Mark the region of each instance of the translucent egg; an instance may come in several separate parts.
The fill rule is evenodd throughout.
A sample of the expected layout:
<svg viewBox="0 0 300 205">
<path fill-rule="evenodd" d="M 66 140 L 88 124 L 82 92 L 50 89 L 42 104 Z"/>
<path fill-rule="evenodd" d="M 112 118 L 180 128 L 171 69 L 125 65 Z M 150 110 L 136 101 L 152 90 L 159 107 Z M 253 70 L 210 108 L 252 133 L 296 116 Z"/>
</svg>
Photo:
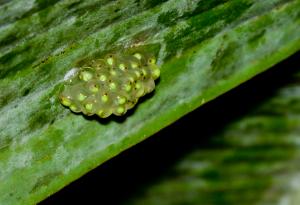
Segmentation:
<svg viewBox="0 0 300 205">
<path fill-rule="evenodd" d="M 143 53 L 123 54 L 117 53 L 119 54 L 109 54 L 104 57 L 104 59 L 95 59 L 80 68 L 76 75 L 75 75 L 65 83 L 63 91 L 59 95 L 60 100 L 63 105 L 70 108 L 75 113 L 81 112 L 86 115 L 90 116 L 95 114 L 102 118 L 106 118 L 112 114 L 119 116 L 124 115 L 127 111 L 135 106 L 139 99 L 141 97 L 153 91 L 155 87 L 155 81 L 160 75 L 160 70 L 156 63 L 156 59 L 152 56 Z"/>
</svg>

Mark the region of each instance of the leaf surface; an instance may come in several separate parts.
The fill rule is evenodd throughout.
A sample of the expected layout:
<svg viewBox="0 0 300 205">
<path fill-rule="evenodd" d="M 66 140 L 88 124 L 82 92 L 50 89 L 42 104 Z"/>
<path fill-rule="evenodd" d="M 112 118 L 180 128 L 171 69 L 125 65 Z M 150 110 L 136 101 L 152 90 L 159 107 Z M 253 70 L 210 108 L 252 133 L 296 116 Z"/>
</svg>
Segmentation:
<svg viewBox="0 0 300 205">
<path fill-rule="evenodd" d="M 186 1 L 182 0 L 156 1 L 108 1 L 104 0 L 94 1 L 29 1 L 13 0 L 3 3 L 0 7 L 1 13 L 5 13 L 0 19 L 0 140 L 0 204 L 33 204 L 43 199 L 120 152 L 141 141 L 170 124 L 189 112 L 258 74 L 297 51 L 300 47 L 300 0 L 274 0 L 270 1 L 244 0 Z M 161 77 L 154 94 L 141 101 L 137 108 L 123 118 L 112 118 L 104 120 L 76 115 L 61 106 L 57 98 L 65 74 L 78 63 L 89 60 L 116 50 L 125 50 L 131 47 L 138 47 L 157 56 L 161 71 Z"/>
<path fill-rule="evenodd" d="M 181 145 L 179 137 L 175 137 L 175 142 L 169 146 L 169 157 L 179 155 L 177 150 L 181 150 L 180 159 L 176 160 L 165 172 L 143 186 L 139 186 L 139 190 L 122 204 L 169 205 L 187 204 L 191 205 L 202 204 L 239 204 L 252 205 L 279 204 L 283 203 L 291 205 L 299 204 L 299 168 L 300 150 L 299 146 L 300 112 L 300 90 L 299 53 L 291 59 L 270 72 L 256 78 L 248 84 L 242 86 L 233 93 L 227 95 L 211 106 L 206 107 L 210 111 L 199 110 L 176 122 L 180 126 L 174 130 L 190 130 L 190 135 L 184 138 L 190 142 Z M 163 141 L 151 144 L 157 145 L 158 155 L 162 154 L 164 149 L 160 147 L 159 143 L 166 144 L 169 139 L 168 134 L 177 131 L 170 131 L 165 133 Z M 192 125 L 187 122 L 202 115 L 208 118 Z M 222 113 L 228 117 L 222 116 L 220 120 L 215 117 L 224 109 L 228 110 Z M 273 85 L 264 86 L 266 82 L 273 83 Z M 255 91 L 256 96 L 246 94 Z M 212 127 L 220 129 L 215 131 Z M 147 177 L 151 179 L 151 174 Z M 223 108 L 219 107 L 223 104 Z"/>
</svg>

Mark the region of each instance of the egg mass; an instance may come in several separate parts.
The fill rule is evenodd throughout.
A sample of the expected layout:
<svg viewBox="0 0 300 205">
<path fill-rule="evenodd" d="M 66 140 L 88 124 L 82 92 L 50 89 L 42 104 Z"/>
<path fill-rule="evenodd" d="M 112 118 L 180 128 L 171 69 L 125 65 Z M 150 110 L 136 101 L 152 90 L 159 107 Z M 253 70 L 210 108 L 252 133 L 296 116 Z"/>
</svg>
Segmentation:
<svg viewBox="0 0 300 205">
<path fill-rule="evenodd" d="M 160 70 L 156 63 L 156 59 L 152 56 L 136 52 L 132 54 L 109 54 L 103 59 L 99 59 L 93 60 L 80 68 L 77 73 L 65 82 L 63 91 L 59 95 L 60 102 L 65 106 L 70 108 L 74 112 L 78 113 L 81 112 L 86 115 L 90 116 L 95 114 L 102 118 L 106 118 L 112 114 L 119 116 L 123 115 L 137 103 L 139 98 L 153 91 L 155 87 L 155 80 L 159 78 L 160 74 Z"/>
</svg>

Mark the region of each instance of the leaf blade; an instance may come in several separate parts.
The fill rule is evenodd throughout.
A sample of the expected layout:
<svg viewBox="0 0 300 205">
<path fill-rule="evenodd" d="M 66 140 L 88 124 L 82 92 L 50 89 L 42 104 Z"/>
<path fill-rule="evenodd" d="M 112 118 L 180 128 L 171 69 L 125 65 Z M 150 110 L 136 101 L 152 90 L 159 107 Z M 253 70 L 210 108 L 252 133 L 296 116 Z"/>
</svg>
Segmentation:
<svg viewBox="0 0 300 205">
<path fill-rule="evenodd" d="M 26 204 L 36 203 L 115 155 L 146 138 L 202 104 L 227 91 L 297 51 L 300 47 L 299 16 L 300 4 L 298 0 L 292 1 L 275 1 L 271 4 L 257 1 L 228 1 L 203 13 L 194 14 L 187 7 L 179 23 L 173 26 L 170 22 L 166 22 L 162 31 L 154 35 L 160 26 L 156 21 L 159 15 L 174 11 L 174 7 L 180 9 L 184 2 L 169 1 L 133 17 L 104 28 L 92 34 L 58 55 L 51 56 L 43 63 L 37 63 L 43 55 L 48 55 L 60 45 L 57 41 L 58 37 L 55 30 L 32 39 L 30 43 L 15 47 L 1 58 L 5 63 L 7 72 L 2 73 L 0 84 L 6 91 L 2 96 L 1 111 L 1 139 L 5 142 L 0 152 L 1 178 L 4 183 L 0 186 L 1 202 L 7 204 L 18 204 L 20 199 Z M 154 46 L 153 51 L 159 51 L 159 62 L 162 66 L 161 80 L 157 87 L 155 95 L 141 103 L 135 111 L 122 121 L 115 120 L 107 121 L 88 120 L 82 116 L 72 114 L 60 105 L 56 96 L 64 74 L 79 57 L 91 55 L 96 51 L 101 53 L 111 49 L 119 43 L 123 45 L 132 44 L 137 37 L 139 42 L 151 45 L 159 44 L 159 50 Z M 51 35 L 57 35 L 49 44 L 45 45 L 45 51 L 38 54 L 40 42 Z M 241 14 L 230 16 L 224 20 L 222 16 L 237 8 L 240 2 L 243 6 Z M 32 52 L 27 52 L 23 49 L 35 41 Z M 13 196 L 7 191 L 11 187 L 18 187 Z M 28 63 L 19 66 L 24 59 L 29 59 Z M 268 5 L 271 10 L 260 10 L 256 8 L 267 8 Z M 63 26 L 59 26 L 57 31 L 63 32 Z M 15 56 L 20 51 L 21 60 Z M 21 178 L 31 178 L 27 181 L 22 181 Z M 183 16 L 189 13 L 193 16 Z M 69 39 L 74 38 L 75 32 Z M 174 38 L 174 31 L 178 32 Z M 145 48 L 152 50 L 151 46 Z M 198 22 L 204 22 L 197 26 Z"/>
</svg>

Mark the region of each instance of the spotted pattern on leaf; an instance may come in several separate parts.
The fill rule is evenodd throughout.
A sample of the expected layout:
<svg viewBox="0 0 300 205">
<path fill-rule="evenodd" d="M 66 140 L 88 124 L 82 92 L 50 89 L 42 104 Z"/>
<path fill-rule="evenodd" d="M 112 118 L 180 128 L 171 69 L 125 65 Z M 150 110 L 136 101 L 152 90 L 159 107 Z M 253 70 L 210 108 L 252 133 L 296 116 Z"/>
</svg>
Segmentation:
<svg viewBox="0 0 300 205">
<path fill-rule="evenodd" d="M 129 109 L 133 108 L 141 97 L 153 91 L 155 87 L 155 80 L 159 78 L 160 74 L 160 70 L 156 63 L 156 59 L 152 56 L 140 53 L 135 53 L 131 54 L 109 54 L 103 59 L 94 60 L 80 68 L 77 73 L 65 82 L 64 88 L 59 96 L 61 103 L 65 106 L 69 107 L 72 111 L 77 113 L 81 112 L 86 115 L 90 116 L 95 114 L 102 118 L 106 118 L 112 114 L 119 116 L 124 115 Z"/>
</svg>

